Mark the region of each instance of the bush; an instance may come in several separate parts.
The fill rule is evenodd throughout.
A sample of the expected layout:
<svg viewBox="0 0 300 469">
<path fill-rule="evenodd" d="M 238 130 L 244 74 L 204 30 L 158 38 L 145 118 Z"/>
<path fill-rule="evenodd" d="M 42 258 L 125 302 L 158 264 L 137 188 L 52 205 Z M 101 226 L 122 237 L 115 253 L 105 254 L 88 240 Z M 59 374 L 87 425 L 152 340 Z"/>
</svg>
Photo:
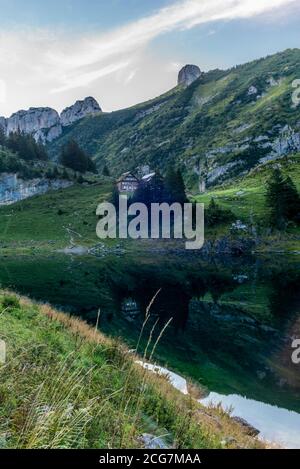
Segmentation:
<svg viewBox="0 0 300 469">
<path fill-rule="evenodd" d="M 224 224 L 232 222 L 235 218 L 233 212 L 232 214 L 231 210 L 221 208 L 215 201 L 212 197 L 209 206 L 206 212 L 206 222 L 208 226 L 212 226 Z"/>
<path fill-rule="evenodd" d="M 19 300 L 16 296 L 12 295 L 5 295 L 2 300 L 1 303 L 3 309 L 18 309 L 20 308 L 20 304 Z"/>
<path fill-rule="evenodd" d="M 76 141 L 71 140 L 63 147 L 60 155 L 59 160 L 60 164 L 75 171 L 82 173 L 89 172 L 96 172 L 95 164 L 91 158 L 80 148 Z"/>
</svg>

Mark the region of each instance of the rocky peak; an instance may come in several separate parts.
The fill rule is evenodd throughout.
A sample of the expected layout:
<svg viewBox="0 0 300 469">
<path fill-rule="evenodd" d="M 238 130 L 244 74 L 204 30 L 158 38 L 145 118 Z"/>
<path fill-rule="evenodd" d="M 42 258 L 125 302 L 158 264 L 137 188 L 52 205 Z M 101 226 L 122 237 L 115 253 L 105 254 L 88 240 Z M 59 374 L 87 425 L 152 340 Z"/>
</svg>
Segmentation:
<svg viewBox="0 0 300 469">
<path fill-rule="evenodd" d="M 73 105 L 63 110 L 60 117 L 61 122 L 62 126 L 68 126 L 80 119 L 88 115 L 94 115 L 100 113 L 101 109 L 97 101 L 92 97 L 88 97 L 81 101 L 78 101 Z"/>
<path fill-rule="evenodd" d="M 195 65 L 188 64 L 183 67 L 180 71 L 178 75 L 178 85 L 190 86 L 191 84 L 201 76 L 201 71 L 199 67 Z"/>
<path fill-rule="evenodd" d="M 88 115 L 94 115 L 102 111 L 97 101 L 93 97 L 89 97 L 81 101 L 77 101 L 74 105 L 67 108 L 59 115 L 56 110 L 47 107 L 35 108 L 31 108 L 28 110 L 20 110 L 7 119 L 0 116 L 0 125 L 8 135 L 13 132 L 23 132 L 27 134 L 32 134 L 37 141 L 50 142 L 57 138 L 61 135 L 63 128 L 70 125 L 80 119 Z"/>
<path fill-rule="evenodd" d="M 17 112 L 7 119 L 6 120 L 6 131 L 7 135 L 13 132 L 23 132 L 27 134 L 32 134 L 36 140 L 49 141 L 52 139 L 48 137 L 49 132 L 58 136 L 62 132 L 59 115 L 54 109 L 49 108 L 31 108 L 27 111 L 23 110 Z"/>
</svg>

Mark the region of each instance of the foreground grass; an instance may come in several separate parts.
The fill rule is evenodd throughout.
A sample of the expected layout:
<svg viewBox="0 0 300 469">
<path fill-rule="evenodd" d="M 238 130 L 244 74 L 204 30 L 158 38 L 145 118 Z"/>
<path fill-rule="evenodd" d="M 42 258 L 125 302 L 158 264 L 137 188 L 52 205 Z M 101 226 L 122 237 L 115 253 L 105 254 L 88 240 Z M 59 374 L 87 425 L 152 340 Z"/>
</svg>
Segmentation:
<svg viewBox="0 0 300 469">
<path fill-rule="evenodd" d="M 26 298 L 19 298 L 5 292 L 0 292 L 0 339 L 5 341 L 7 349 L 6 363 L 0 366 L 0 445 L 4 448 L 134 448 L 142 446 L 141 436 L 145 431 L 163 437 L 169 446 L 181 448 L 262 447 L 261 443 L 251 437 L 221 409 L 204 409 L 190 396 L 184 396 L 171 387 L 165 378 L 156 376 L 140 368 L 134 362 L 135 357 L 119 342 L 106 337 L 80 320 L 72 318 L 55 310 L 48 305 L 34 304 Z"/>
</svg>

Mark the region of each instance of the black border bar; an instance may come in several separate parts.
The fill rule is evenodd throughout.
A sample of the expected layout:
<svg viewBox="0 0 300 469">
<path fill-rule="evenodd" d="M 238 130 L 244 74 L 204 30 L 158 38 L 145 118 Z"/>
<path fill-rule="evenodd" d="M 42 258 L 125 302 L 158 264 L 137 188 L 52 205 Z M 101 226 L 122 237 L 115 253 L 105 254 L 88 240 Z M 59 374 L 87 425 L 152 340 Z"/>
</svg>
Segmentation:
<svg viewBox="0 0 300 469">
<path fill-rule="evenodd" d="M 238 450 L 146 450 L 141 449 L 139 450 L 0 450 L 0 463 L 1 467 L 22 467 L 39 468 L 45 465 L 60 467 L 85 468 L 106 466 L 135 468 L 136 467 L 146 467 L 150 465 L 157 465 L 183 467 L 191 465 L 195 467 L 241 467 L 241 464 L 245 463 L 254 467 L 285 467 L 290 460 L 292 465 L 294 460 L 300 456 L 299 450 Z"/>
</svg>

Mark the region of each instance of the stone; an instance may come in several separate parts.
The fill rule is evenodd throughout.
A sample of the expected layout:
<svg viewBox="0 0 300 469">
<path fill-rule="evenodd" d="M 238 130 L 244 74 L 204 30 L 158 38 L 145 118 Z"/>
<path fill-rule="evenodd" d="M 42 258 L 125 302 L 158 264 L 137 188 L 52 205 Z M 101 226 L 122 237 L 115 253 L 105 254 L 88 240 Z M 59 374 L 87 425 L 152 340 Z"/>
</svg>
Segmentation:
<svg viewBox="0 0 300 469">
<path fill-rule="evenodd" d="M 249 87 L 248 91 L 247 95 L 248 93 L 248 96 L 257 95 L 258 93 L 258 89 L 254 86 L 253 85 Z"/>
<path fill-rule="evenodd" d="M 60 121 L 62 126 L 65 127 L 71 125 L 75 122 L 89 115 L 94 115 L 100 113 L 102 111 L 97 101 L 92 97 L 88 97 L 81 101 L 78 101 L 73 105 L 63 110 L 60 116 Z"/>
<path fill-rule="evenodd" d="M 183 85 L 187 87 L 189 86 L 202 75 L 201 71 L 199 67 L 195 65 L 188 64 L 183 67 L 180 71 L 178 75 L 178 85 Z"/>
<path fill-rule="evenodd" d="M 149 434 L 145 433 L 140 437 L 140 441 L 141 441 L 145 449 L 167 449 L 169 448 L 162 438 Z"/>
<path fill-rule="evenodd" d="M 246 430 L 247 435 L 252 436 L 256 436 L 261 432 L 244 419 L 240 417 L 234 416 L 236 417 L 232 417 L 233 420 L 238 423 L 242 426 L 244 430 Z"/>
<path fill-rule="evenodd" d="M 232 225 L 231 226 L 233 230 L 242 231 L 246 231 L 248 227 L 246 227 L 248 226 L 241 221 L 242 220 L 237 220 L 236 222 L 232 223 Z"/>
</svg>

